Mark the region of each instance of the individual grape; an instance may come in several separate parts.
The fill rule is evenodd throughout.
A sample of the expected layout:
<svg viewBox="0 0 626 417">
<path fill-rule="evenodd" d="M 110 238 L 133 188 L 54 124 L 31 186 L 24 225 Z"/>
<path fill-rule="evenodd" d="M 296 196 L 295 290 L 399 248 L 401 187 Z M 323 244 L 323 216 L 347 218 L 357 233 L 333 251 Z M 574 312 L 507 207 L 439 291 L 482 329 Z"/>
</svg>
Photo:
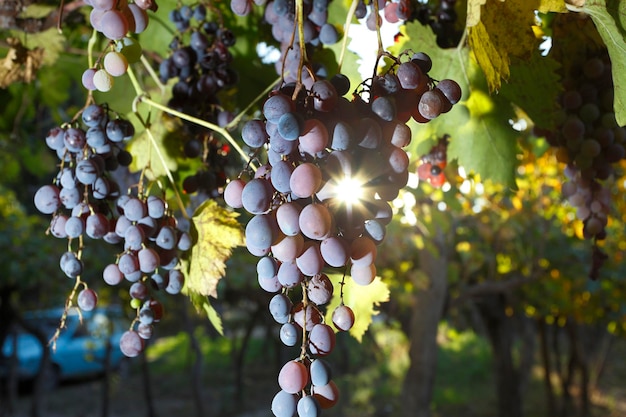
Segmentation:
<svg viewBox="0 0 626 417">
<path fill-rule="evenodd" d="M 76 128 L 70 128 L 65 131 L 63 139 L 64 140 L 64 144 L 68 151 L 75 153 L 81 153 L 86 144 L 86 140 L 85 133 L 82 129 Z"/>
<path fill-rule="evenodd" d="M 314 276 L 321 273 L 324 266 L 324 261 L 320 253 L 319 242 L 313 241 L 306 241 L 300 255 L 296 259 L 296 264 L 302 273 L 307 276 Z"/>
<path fill-rule="evenodd" d="M 147 208 L 144 202 L 140 199 L 136 197 L 131 197 L 126 202 L 123 207 L 125 217 L 131 222 L 138 221 L 147 215 Z"/>
<path fill-rule="evenodd" d="M 281 235 L 271 247 L 272 254 L 279 262 L 290 262 L 295 260 L 301 253 L 303 249 L 304 241 L 303 236 L 299 234 L 294 236 L 289 236 Z"/>
<path fill-rule="evenodd" d="M 142 33 L 147 27 L 149 22 L 149 19 L 146 11 L 138 6 L 137 4 L 131 3 L 127 5 L 132 15 L 133 26 L 132 30 L 129 26 L 129 30 L 136 34 Z M 130 20 L 129 23 L 130 26 Z"/>
<path fill-rule="evenodd" d="M 154 219 L 160 219 L 165 216 L 167 208 L 167 204 L 163 199 L 156 196 L 151 195 L 146 199 L 146 204 L 148 211 L 148 216 Z"/>
<path fill-rule="evenodd" d="M 98 177 L 100 173 L 95 163 L 90 159 L 86 159 L 78 162 L 76 166 L 75 175 L 77 180 L 81 183 L 85 185 L 91 185 L 95 182 Z"/>
<path fill-rule="evenodd" d="M 440 115 L 443 111 L 444 107 L 444 102 L 441 95 L 431 90 L 424 93 L 419 100 L 418 109 L 420 115 L 429 120 L 433 119 Z"/>
<path fill-rule="evenodd" d="M 321 26 L 319 33 L 319 39 L 322 44 L 327 45 L 332 45 L 338 42 L 340 37 L 338 32 L 335 26 L 326 22 L 325 24 Z"/>
<path fill-rule="evenodd" d="M 364 226 L 364 230 L 367 236 L 371 238 L 377 245 L 383 243 L 386 233 L 386 229 L 384 225 L 380 221 L 372 219 L 365 221 Z"/>
<path fill-rule="evenodd" d="M 265 291 L 271 293 L 275 293 L 283 289 L 282 284 L 278 280 L 277 276 L 275 275 L 271 277 L 264 277 L 259 274 L 258 279 L 259 286 Z"/>
<path fill-rule="evenodd" d="M 309 370 L 311 382 L 314 386 L 320 386 L 327 385 L 331 380 L 331 368 L 329 364 L 324 359 L 318 358 L 312 361 L 309 366 Z"/>
<path fill-rule="evenodd" d="M 362 236 L 353 240 L 351 244 L 350 251 L 350 259 L 353 266 L 361 266 L 363 267 L 368 266 L 374 263 L 376 258 L 377 250 L 374 241 L 367 237 Z"/>
<path fill-rule="evenodd" d="M 279 336 L 282 343 L 287 346 L 295 346 L 298 340 L 298 331 L 296 327 L 293 323 L 288 322 L 281 325 Z"/>
<path fill-rule="evenodd" d="M 292 164 L 285 160 L 281 160 L 276 163 L 272 166 L 271 175 L 271 183 L 275 190 L 281 193 L 288 193 L 291 191 L 290 186 L 290 179 L 294 168 L 293 168 Z"/>
<path fill-rule="evenodd" d="M 116 77 L 123 75 L 127 72 L 128 66 L 128 62 L 126 58 L 122 53 L 114 51 L 109 51 L 104 57 L 103 63 L 103 67 L 111 76 Z"/>
<path fill-rule="evenodd" d="M 191 249 L 193 245 L 193 242 L 191 237 L 189 233 L 185 232 L 180 232 L 179 237 L 177 245 L 178 250 L 185 252 Z"/>
<path fill-rule="evenodd" d="M 306 162 L 299 165 L 294 169 L 290 178 L 290 187 L 293 194 L 300 198 L 307 198 L 312 196 L 321 188 L 322 182 L 322 175 L 319 167 L 310 162 Z"/>
<path fill-rule="evenodd" d="M 177 240 L 176 232 L 174 228 L 169 226 L 163 226 L 159 231 L 155 240 L 155 244 L 163 249 L 170 250 L 175 248 L 177 244 Z"/>
<path fill-rule="evenodd" d="M 96 69 L 92 68 L 87 68 L 83 73 L 81 77 L 81 82 L 84 87 L 85 88 L 90 91 L 93 91 L 97 89 L 94 83 L 94 76 L 97 71 Z"/>
<path fill-rule="evenodd" d="M 146 340 L 152 338 L 152 337 L 154 333 L 154 328 L 152 324 L 139 323 L 136 330 L 137 334 L 142 338 L 140 339 Z"/>
<path fill-rule="evenodd" d="M 156 270 L 160 263 L 160 259 L 158 253 L 153 249 L 149 247 L 144 247 L 143 249 L 139 250 L 138 255 L 139 267 L 142 272 L 146 273 L 150 273 Z"/>
<path fill-rule="evenodd" d="M 138 282 L 134 282 L 131 286 L 129 290 L 129 295 L 134 299 L 144 300 L 148 295 L 148 290 L 146 286 L 143 282 L 139 281 Z"/>
<path fill-rule="evenodd" d="M 114 40 L 118 40 L 124 37 L 128 31 L 129 27 L 128 21 L 122 13 L 115 9 L 105 11 L 101 18 L 99 24 L 101 31 L 108 39 Z"/>
<path fill-rule="evenodd" d="M 108 264 L 104 269 L 102 274 L 103 276 L 103 280 L 109 285 L 114 286 L 119 284 L 124 278 L 124 276 L 120 270 L 117 264 Z"/>
<path fill-rule="evenodd" d="M 427 74 L 432 68 L 432 61 L 429 55 L 423 52 L 414 53 L 411 59 L 411 62 L 417 65 L 421 69 L 422 73 Z"/>
<path fill-rule="evenodd" d="M 301 210 L 299 218 L 299 227 L 303 235 L 311 239 L 318 240 L 322 240 L 329 237 L 331 231 L 332 217 L 327 207 L 322 204 L 313 203 L 306 206 Z"/>
<path fill-rule="evenodd" d="M 320 406 L 317 401 L 313 396 L 303 396 L 298 400 L 297 407 L 298 417 L 316 417 L 320 416 L 321 410 Z"/>
<path fill-rule="evenodd" d="M 269 310 L 274 320 L 280 324 L 288 323 L 290 313 L 293 306 L 291 300 L 286 295 L 281 293 L 282 294 L 277 294 L 272 297 L 269 303 Z"/>
<path fill-rule="evenodd" d="M 394 120 L 396 116 L 396 112 L 394 104 L 392 100 L 389 97 L 383 96 L 374 99 L 371 105 L 372 111 L 381 119 L 385 121 L 390 121 Z"/>
<path fill-rule="evenodd" d="M 65 273 L 67 277 L 71 278 L 75 278 L 82 274 L 83 270 L 83 264 L 81 260 L 77 256 L 74 252 L 68 251 L 63 254 L 60 260 L 60 266 L 61 270 Z"/>
<path fill-rule="evenodd" d="M 263 106 L 263 115 L 268 121 L 273 123 L 277 123 L 282 115 L 293 110 L 291 100 L 286 96 L 282 94 L 277 94 L 272 96 L 266 100 Z"/>
<path fill-rule="evenodd" d="M 338 121 L 330 131 L 331 137 L 329 147 L 336 151 L 341 151 L 350 149 L 354 141 L 354 132 L 351 126 L 347 123 L 343 121 Z"/>
<path fill-rule="evenodd" d="M 70 216 L 65 223 L 65 234 L 70 238 L 77 238 L 82 235 L 85 231 L 85 224 L 83 219 L 79 217 L 75 216 Z"/>
<path fill-rule="evenodd" d="M 261 214 L 269 210 L 272 200 L 272 190 L 271 183 L 265 179 L 256 178 L 249 181 L 243 188 L 241 197 L 243 206 L 244 209 L 253 214 Z"/>
<path fill-rule="evenodd" d="M 118 267 L 120 271 L 127 278 L 136 276 L 136 273 L 139 272 L 139 263 L 137 257 L 132 253 L 128 252 L 121 255 L 118 261 Z"/>
<path fill-rule="evenodd" d="M 343 74 L 339 73 L 333 76 L 330 80 L 331 84 L 335 87 L 335 91 L 337 92 L 338 96 L 343 96 L 349 92 L 350 88 L 350 81 L 348 77 Z"/>
<path fill-rule="evenodd" d="M 66 144 L 64 142 L 65 130 L 59 127 L 55 127 L 50 130 L 47 135 L 45 139 L 47 145 L 50 149 L 55 150 L 62 150 Z"/>
<path fill-rule="evenodd" d="M 67 234 L 65 231 L 65 226 L 68 218 L 69 217 L 63 214 L 57 214 L 53 216 L 50 225 L 50 231 L 53 236 L 57 238 L 66 238 Z"/>
<path fill-rule="evenodd" d="M 299 269 L 295 261 L 287 261 L 280 264 L 277 275 L 277 278 L 283 287 L 288 288 L 292 288 L 298 285 L 302 282 L 303 278 L 302 272 Z"/>
<path fill-rule="evenodd" d="M 386 21 L 390 23 L 396 23 L 400 20 L 398 16 L 398 11 L 399 3 L 391 2 L 389 2 L 385 4 L 384 11 L 384 16 Z"/>
<path fill-rule="evenodd" d="M 260 215 L 255 215 L 247 224 L 245 230 L 246 243 L 248 247 L 251 247 L 261 249 L 269 249 L 278 236 L 278 227 L 274 216 L 269 214 L 262 214 Z"/>
<path fill-rule="evenodd" d="M 91 311 L 96 307 L 98 299 L 97 295 L 95 291 L 91 289 L 85 288 L 78 293 L 77 300 L 77 304 L 80 309 L 84 311 Z"/>
<path fill-rule="evenodd" d="M 396 174 L 407 172 L 409 164 L 409 158 L 406 152 L 399 148 L 395 147 L 391 147 L 388 153 L 387 157 L 387 161 L 392 172 Z"/>
<path fill-rule="evenodd" d="M 142 307 L 140 311 L 139 312 L 138 318 L 140 323 L 143 324 L 152 324 L 154 321 L 154 312 L 148 307 Z"/>
<path fill-rule="evenodd" d="M 293 393 L 289 393 L 281 389 L 273 398 L 271 406 L 271 410 L 275 417 L 293 417 L 296 412 L 298 400 L 298 396 Z"/>
<path fill-rule="evenodd" d="M 349 331 L 353 327 L 355 320 L 355 316 L 353 310 L 349 307 L 345 305 L 341 304 L 334 309 L 332 315 L 332 321 L 334 325 L 338 330 L 343 331 Z"/>
<path fill-rule="evenodd" d="M 257 273 L 260 278 L 270 278 L 275 277 L 278 271 L 278 264 L 274 258 L 267 256 L 261 258 L 257 263 L 257 268 L 256 266 Z"/>
<path fill-rule="evenodd" d="M 349 255 L 348 249 L 342 237 L 332 236 L 323 240 L 320 245 L 320 250 L 322 257 L 327 264 L 332 267 L 341 267 L 346 265 Z"/>
<path fill-rule="evenodd" d="M 80 191 L 76 188 L 62 188 L 59 194 L 59 197 L 63 206 L 68 209 L 72 209 L 73 208 L 80 203 L 82 195 Z"/>
<path fill-rule="evenodd" d="M 456 81 L 449 79 L 443 79 L 437 83 L 435 88 L 443 93 L 443 95 L 447 98 L 449 102 L 453 105 L 459 102 L 461 98 L 462 93 L 461 89 L 459 85 Z"/>
<path fill-rule="evenodd" d="M 320 405 L 322 409 L 326 409 L 331 408 L 338 402 L 339 396 L 339 391 L 334 381 L 330 381 L 327 385 L 321 386 L 317 385 L 313 386 L 311 390 L 313 395 L 316 399 Z"/>
<path fill-rule="evenodd" d="M 373 281 L 376 276 L 376 268 L 374 264 L 364 266 L 360 266 L 352 265 L 350 270 L 350 274 L 354 282 L 358 284 L 363 286 L 368 285 Z"/>
<path fill-rule="evenodd" d="M 422 71 L 419 66 L 411 61 L 400 64 L 397 69 L 396 74 L 402 88 L 406 90 L 416 90 L 422 93 L 427 83 L 427 78 Z"/>
<path fill-rule="evenodd" d="M 366 117 L 359 120 L 356 130 L 357 130 L 356 137 L 360 139 L 357 146 L 368 149 L 377 149 L 382 141 L 382 130 L 379 124 L 373 118 Z"/>
<path fill-rule="evenodd" d="M 242 132 L 242 138 L 245 144 L 253 148 L 259 148 L 264 145 L 268 141 L 269 137 L 266 130 L 265 125 L 262 120 L 250 120 L 243 125 Z"/>
<path fill-rule="evenodd" d="M 327 275 L 323 274 L 319 274 L 312 277 L 308 283 L 306 288 L 309 300 L 313 302 L 318 305 L 324 305 L 328 303 L 332 299 L 333 291 L 333 286 L 330 280 Z"/>
<path fill-rule="evenodd" d="M 293 310 L 293 320 L 295 324 L 309 332 L 313 329 L 314 326 L 321 323 L 323 318 L 321 312 L 312 304 L 308 304 L 305 310 L 303 303 L 298 303 Z"/>
<path fill-rule="evenodd" d="M 123 333 L 120 339 L 120 349 L 125 356 L 130 357 L 136 357 L 143 351 L 144 347 L 144 343 L 142 339 L 137 332 L 130 330 Z"/>
<path fill-rule="evenodd" d="M 335 344 L 335 334 L 331 327 L 323 323 L 319 323 L 312 328 L 309 334 L 308 343 L 308 347 L 311 353 L 315 355 L 325 356 L 331 353 Z"/>
<path fill-rule="evenodd" d="M 225 201 L 230 207 L 235 208 L 243 208 L 242 195 L 243 189 L 246 184 L 244 180 L 237 179 L 229 182 L 225 187 L 223 196 Z"/>
<path fill-rule="evenodd" d="M 307 153 L 312 156 L 316 156 L 320 152 L 321 152 L 327 147 L 329 140 L 329 136 L 328 131 L 323 123 L 317 119 L 309 119 L 304 122 L 302 133 L 299 139 L 299 147 L 301 151 Z"/>
<path fill-rule="evenodd" d="M 277 124 L 278 128 L 278 132 L 284 139 L 292 141 L 298 139 L 301 133 L 302 129 L 302 124 L 303 122 L 301 118 L 297 113 L 292 112 L 288 112 L 279 117 Z"/>
<path fill-rule="evenodd" d="M 113 78 L 107 71 L 103 69 L 98 69 L 93 76 L 93 85 L 96 90 L 103 92 L 107 92 L 111 90 L 114 84 Z"/>
<path fill-rule="evenodd" d="M 81 118 L 83 122 L 86 125 L 91 128 L 93 127 L 100 126 L 106 118 L 106 112 L 103 107 L 93 104 L 86 107 L 81 114 Z"/>
<path fill-rule="evenodd" d="M 179 294 L 182 289 L 184 285 L 184 276 L 181 271 L 177 269 L 173 269 L 169 271 L 168 280 L 168 284 L 164 290 L 169 294 L 174 295 Z"/>
<path fill-rule="evenodd" d="M 109 221 L 105 215 L 101 213 L 94 213 L 89 215 L 85 221 L 85 234 L 89 237 L 93 239 L 100 239 L 104 237 L 109 231 Z"/>
<path fill-rule="evenodd" d="M 300 362 L 292 360 L 283 365 L 278 376 L 278 381 L 279 385 L 284 392 L 291 394 L 295 394 L 303 390 L 308 381 L 308 372 L 305 366 Z"/>
<path fill-rule="evenodd" d="M 327 80 L 318 80 L 312 85 L 311 90 L 314 100 L 314 107 L 316 111 L 327 112 L 332 111 L 336 105 L 339 97 L 335 88 L 331 82 Z"/>
</svg>

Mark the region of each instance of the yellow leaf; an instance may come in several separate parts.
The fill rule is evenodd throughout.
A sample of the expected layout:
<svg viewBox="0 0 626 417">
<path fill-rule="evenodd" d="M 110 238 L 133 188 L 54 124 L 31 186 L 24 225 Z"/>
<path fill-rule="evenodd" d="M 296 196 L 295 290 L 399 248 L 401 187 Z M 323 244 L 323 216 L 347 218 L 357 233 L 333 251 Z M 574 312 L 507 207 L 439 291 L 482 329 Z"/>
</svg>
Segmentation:
<svg viewBox="0 0 626 417">
<path fill-rule="evenodd" d="M 497 0 L 491 0 L 483 6 L 480 16 L 480 22 L 473 27 L 469 28 L 469 42 L 478 63 L 486 75 L 490 91 L 495 91 L 499 89 L 502 80 L 508 80 L 509 74 L 510 55 L 523 59 L 529 58 L 538 45 L 538 41 L 533 31 L 535 24 L 535 11 L 539 5 L 539 0 L 510 0 L 502 2 Z"/>
<path fill-rule="evenodd" d="M 466 27 L 472 27 L 476 25 L 480 22 L 480 18 L 481 6 L 486 3 L 486 0 L 468 0 L 467 7 L 467 16 Z"/>
<path fill-rule="evenodd" d="M 217 297 L 217 286 L 225 271 L 225 261 L 230 257 L 233 248 L 243 244 L 244 240 L 241 226 L 236 219 L 237 214 L 220 207 L 214 200 L 208 200 L 196 210 L 192 219 L 192 233 L 196 241 L 192 248 L 189 263 L 188 275 L 186 281 L 186 286 L 188 291 L 206 296 Z"/>
<path fill-rule="evenodd" d="M 540 3 L 538 7 L 538 11 L 542 13 L 556 12 L 559 13 L 566 13 L 567 11 L 565 0 L 540 0 Z"/>
<path fill-rule="evenodd" d="M 376 277 L 373 282 L 366 286 L 356 284 L 350 277 L 346 277 L 343 289 L 343 300 L 344 304 L 352 309 L 355 315 L 355 323 L 348 333 L 360 342 L 363 336 L 372 322 L 372 317 L 378 314 L 376 308 L 380 303 L 388 301 L 390 293 L 387 284 L 382 281 L 380 277 Z M 335 307 L 340 304 L 339 291 L 335 291 L 331 302 L 328 307 L 325 319 L 327 323 L 332 323 L 332 313 Z M 335 288 L 339 288 L 343 276 L 339 274 L 330 274 L 329 276 Z"/>
</svg>

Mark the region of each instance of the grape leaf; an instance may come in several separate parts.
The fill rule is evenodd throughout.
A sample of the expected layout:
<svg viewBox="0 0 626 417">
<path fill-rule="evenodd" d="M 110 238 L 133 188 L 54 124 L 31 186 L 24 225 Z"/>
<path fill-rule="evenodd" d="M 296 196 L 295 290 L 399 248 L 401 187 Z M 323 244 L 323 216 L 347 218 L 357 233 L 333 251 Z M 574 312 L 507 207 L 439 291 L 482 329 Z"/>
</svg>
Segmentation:
<svg viewBox="0 0 626 417">
<path fill-rule="evenodd" d="M 378 276 L 370 285 L 364 286 L 355 283 L 350 277 L 346 277 L 343 289 L 343 298 L 344 304 L 350 307 L 353 311 L 355 315 L 355 321 L 354 325 L 348 333 L 360 342 L 372 321 L 372 317 L 378 314 L 376 308 L 380 303 L 389 301 L 390 292 L 388 286 Z M 332 312 L 336 306 L 340 305 L 340 291 L 334 291 L 333 298 L 328 306 L 325 319 L 327 323 L 332 323 Z M 338 274 L 329 274 L 329 277 L 335 288 L 338 289 L 342 279 L 342 275 Z"/>
<path fill-rule="evenodd" d="M 540 4 L 537 8 L 538 11 L 542 13 L 547 13 L 552 12 L 563 13 L 567 12 L 565 0 L 540 0 Z"/>
<path fill-rule="evenodd" d="M 468 0 L 467 5 L 467 14 L 466 27 L 471 27 L 476 26 L 480 22 L 481 6 L 485 4 L 487 0 Z"/>
<path fill-rule="evenodd" d="M 176 159 L 172 157 L 170 152 L 166 152 L 166 143 L 172 143 L 173 141 L 167 140 L 168 136 L 177 134 L 167 129 L 168 124 L 163 119 L 150 126 L 149 131 L 140 125 L 136 126 L 136 131 L 138 132 L 128 145 L 128 151 L 133 155 L 133 159 L 129 169 L 134 172 L 143 170 L 148 168 L 145 172 L 148 179 L 153 180 L 166 175 L 168 171 L 172 172 L 177 170 L 178 166 Z M 158 149 L 154 148 L 153 139 Z"/>
<path fill-rule="evenodd" d="M 206 313 L 209 320 L 218 333 L 222 336 L 224 336 L 224 332 L 223 323 L 220 315 L 211 304 L 207 301 L 205 301 L 202 306 L 202 307 Z"/>
<path fill-rule="evenodd" d="M 35 78 L 37 71 L 42 64 L 45 53 L 43 48 L 38 48 L 30 49 L 26 47 L 16 38 L 7 38 L 7 42 L 10 46 L 6 56 L 0 62 L 0 88 L 6 88 L 13 83 L 18 82 L 23 82 L 28 83 L 32 82 Z"/>
<path fill-rule="evenodd" d="M 544 128 L 554 128 L 555 119 L 554 115 L 558 110 L 558 97 L 562 90 L 562 84 L 558 75 L 559 63 L 550 56 L 541 56 L 540 51 L 536 51 L 530 60 L 513 59 L 511 67 L 511 77 L 508 83 L 502 85 L 500 95 L 508 99 L 523 110 L 532 119 L 535 124 Z"/>
<path fill-rule="evenodd" d="M 624 25 L 626 24 L 626 3 L 615 0 L 588 0 L 583 7 L 583 11 L 590 15 L 597 28 L 599 33 L 607 47 L 611 61 L 613 80 L 615 90 L 614 95 L 614 107 L 617 123 L 621 126 L 626 125 L 626 30 Z"/>
<path fill-rule="evenodd" d="M 529 59 L 538 44 L 537 39 L 532 28 L 535 24 L 535 11 L 539 5 L 539 0 L 515 1 L 507 1 L 503 2 L 492 0 L 482 9 L 480 22 L 469 28 L 468 42 L 480 66 L 486 75 L 490 91 L 498 91 L 502 80 L 508 80 L 510 74 L 509 67 L 511 55 L 523 59 Z"/>
<path fill-rule="evenodd" d="M 210 199 L 198 207 L 192 218 L 192 225 L 191 232 L 195 243 L 191 251 L 189 262 L 189 267 L 186 279 L 186 290 L 206 296 L 217 297 L 217 286 L 225 271 L 225 262 L 230 256 L 233 248 L 244 243 L 243 233 L 240 223 L 236 220 L 237 214 L 230 211 L 218 205 L 214 200 Z"/>
</svg>

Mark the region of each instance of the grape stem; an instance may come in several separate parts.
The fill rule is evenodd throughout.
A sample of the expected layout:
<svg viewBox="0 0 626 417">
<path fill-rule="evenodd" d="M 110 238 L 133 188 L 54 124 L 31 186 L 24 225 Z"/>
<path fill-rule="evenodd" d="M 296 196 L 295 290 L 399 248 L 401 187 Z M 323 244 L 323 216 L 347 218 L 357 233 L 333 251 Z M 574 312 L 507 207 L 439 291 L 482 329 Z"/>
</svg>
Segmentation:
<svg viewBox="0 0 626 417">
<path fill-rule="evenodd" d="M 337 72 L 341 74 L 341 69 L 346 50 L 347 50 L 348 39 L 348 35 L 352 20 L 354 16 L 359 0 L 352 0 L 351 4 L 346 17 L 346 21 L 344 25 L 344 34 L 343 38 L 340 52 L 338 62 Z"/>
</svg>

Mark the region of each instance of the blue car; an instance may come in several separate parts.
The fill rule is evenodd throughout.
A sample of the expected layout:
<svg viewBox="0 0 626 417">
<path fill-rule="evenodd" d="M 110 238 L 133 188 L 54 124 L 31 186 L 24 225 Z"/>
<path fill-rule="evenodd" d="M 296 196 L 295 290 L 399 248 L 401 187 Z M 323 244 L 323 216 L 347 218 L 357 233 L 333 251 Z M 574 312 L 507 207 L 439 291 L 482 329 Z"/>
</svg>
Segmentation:
<svg viewBox="0 0 626 417">
<path fill-rule="evenodd" d="M 118 369 L 126 358 L 119 349 L 119 340 L 124 331 L 128 329 L 128 321 L 123 318 L 121 309 L 109 308 L 101 308 L 88 312 L 82 312 L 82 324 L 78 311 L 74 309 L 70 310 L 66 322 L 66 327 L 61 330 L 54 346 L 50 345 L 50 366 L 46 371 L 45 382 L 47 386 L 52 386 L 62 380 L 100 374 L 105 371 L 107 348 L 110 349 L 109 357 L 110 369 Z M 37 375 L 42 363 L 43 351 L 49 347 L 43 344 L 32 334 L 21 328 L 16 328 L 5 340 L 0 358 L 0 378 L 8 378 L 12 362 L 16 364 L 14 371 L 20 381 L 31 380 Z M 36 327 L 42 331 L 47 341 L 51 339 L 59 325 L 63 309 L 30 312 L 24 315 L 24 320 L 31 326 Z M 13 346 L 17 346 L 17 362 L 13 361 Z"/>
</svg>

